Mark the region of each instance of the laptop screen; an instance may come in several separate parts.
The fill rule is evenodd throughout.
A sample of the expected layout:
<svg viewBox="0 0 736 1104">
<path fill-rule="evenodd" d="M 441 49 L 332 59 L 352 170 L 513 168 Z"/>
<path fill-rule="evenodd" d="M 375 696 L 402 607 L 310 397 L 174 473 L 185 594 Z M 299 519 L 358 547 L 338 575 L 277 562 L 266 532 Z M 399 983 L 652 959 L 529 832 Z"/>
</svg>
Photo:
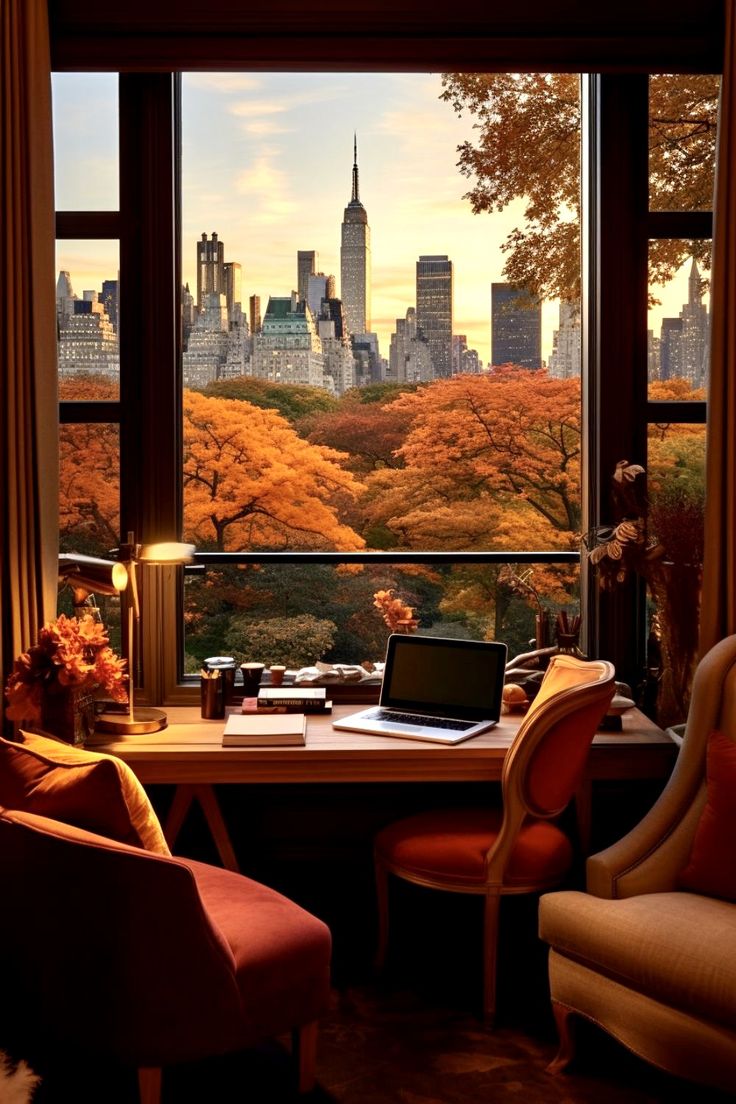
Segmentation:
<svg viewBox="0 0 736 1104">
<path fill-rule="evenodd" d="M 507 648 L 503 643 L 449 639 L 395 634 L 389 637 L 380 703 L 384 707 L 442 715 L 471 720 L 499 719 Z"/>
</svg>

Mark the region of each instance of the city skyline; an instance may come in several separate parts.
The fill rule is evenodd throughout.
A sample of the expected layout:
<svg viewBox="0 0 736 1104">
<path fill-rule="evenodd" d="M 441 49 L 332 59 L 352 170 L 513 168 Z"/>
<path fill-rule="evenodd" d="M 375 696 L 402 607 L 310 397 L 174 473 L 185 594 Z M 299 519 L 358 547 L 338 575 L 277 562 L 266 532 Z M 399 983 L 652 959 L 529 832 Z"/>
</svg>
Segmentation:
<svg viewBox="0 0 736 1104">
<path fill-rule="evenodd" d="M 379 335 L 382 356 L 387 357 L 396 322 L 415 304 L 415 265 L 420 255 L 447 254 L 454 265 L 454 332 L 464 335 L 488 365 L 491 345 L 491 284 L 504 281 L 501 245 L 510 229 L 524 223 L 522 202 L 501 213 L 473 215 L 463 195 L 470 185 L 456 169 L 456 145 L 473 136 L 472 123 L 438 100 L 441 89 L 439 74 L 185 74 L 183 78 L 183 161 L 182 234 L 183 281 L 196 290 L 196 242 L 214 230 L 225 243 L 228 261 L 241 265 L 243 298 L 258 295 L 265 309 L 269 296 L 286 296 L 296 287 L 297 251 L 312 250 L 318 255 L 318 270 L 340 279 L 340 224 L 350 194 L 354 130 L 360 147 L 361 195 L 369 211 L 372 237 L 373 330 Z M 103 74 L 54 74 L 57 208 L 114 210 L 117 205 L 117 134 L 115 76 Z M 117 275 L 117 242 L 58 242 L 56 268 L 70 271 L 77 295 Z M 651 311 L 649 325 L 658 332 L 662 316 L 676 316 L 687 299 L 687 264 L 666 288 L 653 290 L 662 303 Z M 545 301 L 542 310 L 542 356 L 548 363 L 559 319 L 558 303 Z"/>
</svg>

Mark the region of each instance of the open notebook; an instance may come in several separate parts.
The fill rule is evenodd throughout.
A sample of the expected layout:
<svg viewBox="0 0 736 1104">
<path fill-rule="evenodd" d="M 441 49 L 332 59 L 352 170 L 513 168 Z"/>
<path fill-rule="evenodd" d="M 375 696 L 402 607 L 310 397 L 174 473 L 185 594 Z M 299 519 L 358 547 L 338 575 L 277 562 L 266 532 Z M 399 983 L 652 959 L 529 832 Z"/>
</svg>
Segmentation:
<svg viewBox="0 0 736 1104">
<path fill-rule="evenodd" d="M 389 638 L 379 704 L 333 722 L 333 728 L 455 745 L 497 724 L 500 715 L 507 647 L 501 643 L 394 634 Z"/>
</svg>

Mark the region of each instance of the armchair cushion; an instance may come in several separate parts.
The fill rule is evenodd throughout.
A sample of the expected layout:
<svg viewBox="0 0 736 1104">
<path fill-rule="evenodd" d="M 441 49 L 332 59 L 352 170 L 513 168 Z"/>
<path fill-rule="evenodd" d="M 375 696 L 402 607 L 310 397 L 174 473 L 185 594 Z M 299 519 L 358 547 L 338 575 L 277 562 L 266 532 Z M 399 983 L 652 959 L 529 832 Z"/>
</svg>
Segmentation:
<svg viewBox="0 0 736 1104">
<path fill-rule="evenodd" d="M 706 895 L 736 901 L 736 857 L 732 844 L 736 836 L 736 742 L 721 732 L 715 731 L 709 735 L 706 759 L 707 799 L 694 836 L 689 862 L 678 878 L 682 888 Z"/>
<path fill-rule="evenodd" d="M 157 818 L 143 787 L 129 766 L 115 757 L 89 751 L 35 733 L 21 732 L 22 743 L 0 739 L 0 806 L 48 817 L 120 842 L 165 855 L 170 853 Z"/>
<path fill-rule="evenodd" d="M 736 957 L 730 951 L 736 942 L 736 910 L 724 901 L 683 892 L 644 894 L 619 900 L 602 899 L 579 891 L 546 894 L 540 901 L 540 937 L 558 951 L 595 972 L 697 1018 L 719 1023 L 731 1029 L 736 1021 Z"/>
</svg>

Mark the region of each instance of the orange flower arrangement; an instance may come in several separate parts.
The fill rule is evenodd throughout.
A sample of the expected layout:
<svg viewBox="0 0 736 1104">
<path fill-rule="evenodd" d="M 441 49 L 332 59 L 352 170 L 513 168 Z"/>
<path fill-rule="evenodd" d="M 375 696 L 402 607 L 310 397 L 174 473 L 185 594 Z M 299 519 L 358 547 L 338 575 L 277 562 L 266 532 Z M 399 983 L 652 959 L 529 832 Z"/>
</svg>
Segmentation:
<svg viewBox="0 0 736 1104">
<path fill-rule="evenodd" d="M 102 625 L 91 617 L 69 618 L 62 614 L 55 621 L 49 622 L 39 631 L 38 642 L 16 660 L 5 690 L 8 703 L 7 718 L 17 721 L 41 721 L 43 694 L 51 688 L 68 688 L 88 693 L 100 689 L 117 702 L 127 702 L 125 661 L 116 655 L 109 646 L 109 639 Z"/>
<path fill-rule="evenodd" d="M 414 616 L 414 611 L 412 607 L 406 605 L 401 599 L 392 597 L 393 589 L 377 591 L 374 595 L 374 605 L 381 613 L 384 621 L 391 632 L 408 634 L 416 630 L 419 622 Z"/>
</svg>

